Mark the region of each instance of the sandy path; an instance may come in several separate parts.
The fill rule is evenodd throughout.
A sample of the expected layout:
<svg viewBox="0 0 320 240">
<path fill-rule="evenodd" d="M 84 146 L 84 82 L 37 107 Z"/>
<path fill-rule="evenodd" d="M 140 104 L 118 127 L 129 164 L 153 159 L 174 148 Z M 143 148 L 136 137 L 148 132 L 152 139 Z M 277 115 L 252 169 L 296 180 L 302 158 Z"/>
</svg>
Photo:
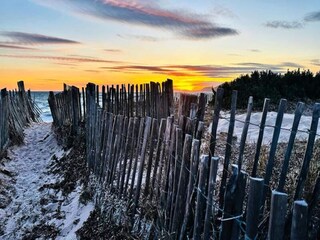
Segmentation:
<svg viewBox="0 0 320 240">
<path fill-rule="evenodd" d="M 44 185 L 57 183 L 61 178 L 48 172 L 48 168 L 52 161 L 54 155 L 56 159 L 60 159 L 65 153 L 62 148 L 58 145 L 53 133 L 51 131 L 51 123 L 40 123 L 32 125 L 25 130 L 25 145 L 11 147 L 8 151 L 8 157 L 11 159 L 5 163 L 5 168 L 14 174 L 12 185 L 14 190 L 11 194 L 12 202 L 4 209 L 0 209 L 1 228 L 0 239 L 23 239 L 27 233 L 34 232 L 34 226 L 40 226 L 39 232 L 45 232 L 44 226 L 53 226 L 61 232 L 57 239 L 75 239 L 74 233 L 88 216 L 93 207 L 92 205 L 86 206 L 80 206 L 79 201 L 79 197 L 81 190 L 81 186 L 78 186 L 76 190 L 66 197 L 62 196 L 61 192 L 48 188 L 43 188 Z M 72 222 L 77 219 L 79 219 L 76 224 Z M 38 239 L 46 239 L 44 236 Z"/>
</svg>

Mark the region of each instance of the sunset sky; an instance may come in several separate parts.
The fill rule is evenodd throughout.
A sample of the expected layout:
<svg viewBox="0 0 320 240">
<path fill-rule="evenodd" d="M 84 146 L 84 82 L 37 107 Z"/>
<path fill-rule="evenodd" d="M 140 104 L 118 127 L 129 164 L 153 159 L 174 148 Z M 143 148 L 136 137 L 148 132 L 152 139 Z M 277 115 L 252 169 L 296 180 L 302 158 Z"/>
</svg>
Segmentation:
<svg viewBox="0 0 320 240">
<path fill-rule="evenodd" d="M 60 90 L 64 82 L 70 85 L 83 86 L 89 81 L 98 84 L 139 83 L 154 81 L 162 81 L 168 78 L 174 79 L 175 90 L 191 90 L 198 91 L 204 88 L 214 86 L 222 82 L 229 81 L 242 74 L 250 73 L 254 70 L 263 70 L 270 69 L 277 72 L 284 72 L 288 69 L 309 69 L 314 72 L 320 71 L 320 1 L 282 0 L 231 0 L 227 1 L 201 0 L 127 0 L 123 1 L 109 0 L 0 0 L 0 87 L 15 88 L 17 80 L 24 80 L 27 87 L 33 90 Z"/>
</svg>

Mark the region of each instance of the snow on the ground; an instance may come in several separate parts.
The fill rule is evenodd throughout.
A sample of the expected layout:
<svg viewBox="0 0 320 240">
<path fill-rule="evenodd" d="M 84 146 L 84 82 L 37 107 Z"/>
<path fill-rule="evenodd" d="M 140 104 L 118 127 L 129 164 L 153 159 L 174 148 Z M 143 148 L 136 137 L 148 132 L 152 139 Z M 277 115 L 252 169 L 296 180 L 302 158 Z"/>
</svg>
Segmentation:
<svg viewBox="0 0 320 240">
<path fill-rule="evenodd" d="M 251 143 L 256 143 L 258 138 L 259 132 L 259 125 L 261 120 L 262 112 L 256 112 L 251 114 L 250 123 L 247 137 L 246 142 Z M 269 112 L 267 116 L 266 125 L 264 131 L 263 140 L 263 144 L 271 144 L 272 140 L 274 128 L 269 126 L 275 126 L 277 112 Z M 279 142 L 288 142 L 290 135 L 293 121 L 294 117 L 294 114 L 284 114 L 282 123 L 281 128 L 282 128 L 280 133 Z M 310 129 L 312 116 L 302 116 L 299 125 L 297 134 L 296 139 L 302 140 L 306 140 L 308 137 L 308 130 Z M 235 126 L 233 136 L 237 137 L 237 141 L 240 141 L 245 119 L 247 114 L 240 114 L 236 116 Z M 222 117 L 219 121 L 218 126 L 217 133 L 228 133 L 230 114 L 225 112 L 220 113 Z M 320 123 L 317 130 L 317 134 L 320 134 Z M 209 129 L 211 133 L 211 122 Z"/>
<path fill-rule="evenodd" d="M 54 224 L 60 231 L 60 236 L 56 239 L 76 239 L 75 231 L 81 227 L 84 221 L 88 218 L 89 214 L 93 209 L 93 204 L 84 205 L 79 203 L 79 198 L 81 190 L 80 186 L 66 197 L 52 188 L 42 188 L 46 184 L 53 184 L 59 181 L 59 176 L 48 173 L 48 168 L 54 156 L 59 159 L 66 154 L 58 144 L 52 132 L 50 123 L 38 123 L 33 125 L 25 130 L 25 144 L 9 148 L 8 153 L 9 160 L 4 164 L 4 168 L 14 174 L 12 197 L 12 201 L 5 209 L 1 209 L 0 214 L 2 235 L 0 235 L 0 239 L 21 239 L 28 232 L 32 231 L 34 226 L 49 225 Z M 5 176 L 0 175 L 0 180 Z"/>
<path fill-rule="evenodd" d="M 56 239 L 76 240 L 76 236 L 75 232 L 82 227 L 83 223 L 87 220 L 91 212 L 94 208 L 94 206 L 91 202 L 86 205 L 79 204 L 79 199 L 81 191 L 81 187 L 78 185 L 77 189 L 70 194 L 61 206 L 60 212 L 64 212 L 65 218 L 61 219 L 52 219 L 49 223 L 60 227 L 60 234 Z"/>
</svg>

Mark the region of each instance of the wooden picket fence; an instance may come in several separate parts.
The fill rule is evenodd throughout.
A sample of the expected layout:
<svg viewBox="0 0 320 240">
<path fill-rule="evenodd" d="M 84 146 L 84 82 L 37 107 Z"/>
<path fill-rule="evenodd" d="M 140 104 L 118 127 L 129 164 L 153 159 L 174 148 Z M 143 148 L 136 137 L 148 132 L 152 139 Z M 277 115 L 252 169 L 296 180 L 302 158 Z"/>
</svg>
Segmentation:
<svg viewBox="0 0 320 240">
<path fill-rule="evenodd" d="M 7 148 L 9 141 L 9 127 L 7 119 L 8 119 L 8 94 L 6 89 L 2 89 L 1 91 L 0 106 L 0 155 L 2 155 L 2 152 Z"/>
<path fill-rule="evenodd" d="M 65 134 L 72 136 L 78 135 L 79 131 L 79 126 L 83 118 L 82 110 L 81 105 L 81 97 L 79 88 L 73 86 L 71 87 L 64 85 L 64 91 L 60 93 L 55 94 L 51 91 L 49 92 L 48 101 L 52 116 L 54 126 L 58 128 L 66 127 L 66 126 L 71 127 L 68 131 L 64 128 Z"/>
<path fill-rule="evenodd" d="M 94 84 L 88 84 L 86 90 L 82 89 L 83 96 L 90 94 L 95 94 L 96 102 L 97 104 L 101 103 L 101 107 L 108 112 L 115 114 L 123 115 L 129 117 L 135 117 L 133 116 L 141 117 L 148 116 L 159 119 L 168 116 L 172 111 L 173 105 L 173 81 L 169 79 L 161 83 L 152 82 L 145 84 L 127 84 L 127 88 L 125 84 L 118 85 L 102 86 L 101 96 L 99 93 L 99 86 Z"/>
<path fill-rule="evenodd" d="M 108 108 L 104 100 L 100 106 L 98 87 L 88 83 L 85 96 L 85 118 L 77 117 L 78 120 L 85 119 L 87 165 L 105 191 L 128 203 L 127 209 L 131 219 L 131 227 L 135 229 L 137 220 L 147 217 L 152 226 L 145 238 L 164 239 L 257 239 L 264 236 L 270 239 L 283 239 L 284 237 L 294 239 L 307 239 L 310 219 L 319 202 L 320 194 L 320 177 L 318 176 L 311 199 L 308 202 L 302 199 L 303 191 L 313 152 L 320 111 L 320 104 L 315 104 L 303 163 L 297 183 L 293 207 L 289 209 L 287 204 L 288 194 L 284 193 L 285 180 L 296 134 L 303 109 L 303 103 L 298 103 L 277 189 L 270 189 L 270 183 L 281 127 L 282 120 L 286 105 L 286 99 L 280 102 L 267 164 L 264 176 L 257 176 L 257 170 L 268 109 L 269 100 L 265 99 L 252 173 L 243 172 L 243 162 L 246 139 L 250 123 L 253 99 L 249 97 L 247 113 L 240 142 L 237 164 L 231 164 L 232 142 L 235 120 L 237 92 L 233 91 L 229 130 L 227 136 L 225 156 L 216 156 L 217 130 L 223 98 L 223 89 L 217 89 L 213 116 L 209 152 L 200 156 L 200 147 L 205 126 L 203 120 L 206 98 L 203 93 L 198 97 L 182 94 L 179 101 L 179 115 L 174 117 L 172 110 L 160 107 L 153 109 L 153 116 L 148 116 L 151 112 L 140 110 L 142 105 L 135 102 L 128 107 L 128 102 L 120 104 L 113 97 L 111 103 L 112 107 Z M 55 106 L 61 109 L 71 108 L 74 103 L 66 96 L 61 104 Z M 223 171 L 218 173 L 219 161 L 223 157 Z M 54 122 L 61 122 L 59 115 L 54 112 Z M 69 123 L 75 118 L 71 115 L 77 111 L 70 111 Z M 217 181 L 217 174 L 221 174 L 220 187 Z M 154 214 L 145 214 L 151 209 L 155 209 Z M 265 236 L 261 233 L 263 228 L 267 228 Z M 161 106 L 170 106 L 167 102 Z M 119 110 L 110 112 L 110 108 Z M 121 99 L 131 99 L 127 96 Z M 165 99 L 172 98 L 165 95 Z"/>
<path fill-rule="evenodd" d="M 14 91 L 8 91 L 5 88 L 1 90 L 0 105 L 0 157 L 9 145 L 10 142 L 14 144 L 19 144 L 23 142 L 24 134 L 24 130 L 26 126 L 33 122 L 37 122 L 41 121 L 40 116 L 40 110 L 34 103 L 31 98 L 30 91 L 27 92 L 26 93 L 23 81 L 18 82 L 18 90 Z"/>
</svg>

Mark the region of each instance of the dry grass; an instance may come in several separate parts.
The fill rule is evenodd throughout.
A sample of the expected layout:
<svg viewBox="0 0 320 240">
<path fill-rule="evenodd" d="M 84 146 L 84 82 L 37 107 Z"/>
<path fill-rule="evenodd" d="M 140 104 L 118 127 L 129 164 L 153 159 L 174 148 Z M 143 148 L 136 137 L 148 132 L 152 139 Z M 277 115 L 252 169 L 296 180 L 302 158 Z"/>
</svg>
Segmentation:
<svg viewBox="0 0 320 240">
<path fill-rule="evenodd" d="M 77 234 L 80 239 L 115 239 L 113 240 L 122 239 L 149 239 L 150 235 L 152 232 L 153 223 L 150 219 L 154 215 L 153 208 L 147 200 L 138 210 L 138 214 L 133 215 L 131 202 L 124 199 L 120 199 L 115 193 L 111 193 L 110 189 L 100 186 L 97 192 L 96 197 L 97 204 L 95 209 L 91 214 L 87 221 L 84 224 L 82 228 L 77 231 Z M 105 189 L 102 192 L 101 189 Z"/>
<path fill-rule="evenodd" d="M 288 195 L 288 213 L 292 208 L 293 198 L 296 190 L 297 182 L 302 166 L 307 144 L 307 141 L 295 141 L 290 160 L 284 190 Z M 304 186 L 303 197 L 307 202 L 310 202 L 312 197 L 313 192 L 316 181 L 320 173 L 320 138 L 315 143 L 313 151 L 313 156 L 310 165 L 306 181 Z M 285 153 L 287 149 L 287 143 L 279 143 L 277 149 L 274 161 L 274 166 L 272 172 L 272 176 L 269 185 L 271 191 L 278 187 L 279 180 Z M 227 133 L 217 133 L 217 138 L 215 151 L 215 155 L 221 157 L 217 181 L 217 190 L 215 194 L 216 201 L 218 201 L 220 183 L 222 175 L 223 163 L 225 154 L 226 146 Z M 253 144 L 246 144 L 243 159 L 243 170 L 249 174 L 251 174 L 256 150 L 256 144 L 252 143 Z M 270 145 L 263 145 L 261 149 L 257 173 L 257 176 L 264 177 L 269 156 Z M 310 224 L 310 239 L 315 239 L 319 227 L 320 211 L 319 203 L 312 213 Z M 232 152 L 230 162 L 230 164 L 236 164 L 239 156 L 239 144 L 234 137 L 232 145 Z M 206 131 L 201 147 L 201 154 L 208 154 L 209 152 L 210 133 Z M 208 108 L 206 112 L 205 119 L 206 126 L 209 126 L 212 120 L 212 108 Z M 270 196 L 267 196 L 267 200 L 265 216 L 269 216 Z M 231 173 L 231 166 L 228 172 Z"/>
</svg>

